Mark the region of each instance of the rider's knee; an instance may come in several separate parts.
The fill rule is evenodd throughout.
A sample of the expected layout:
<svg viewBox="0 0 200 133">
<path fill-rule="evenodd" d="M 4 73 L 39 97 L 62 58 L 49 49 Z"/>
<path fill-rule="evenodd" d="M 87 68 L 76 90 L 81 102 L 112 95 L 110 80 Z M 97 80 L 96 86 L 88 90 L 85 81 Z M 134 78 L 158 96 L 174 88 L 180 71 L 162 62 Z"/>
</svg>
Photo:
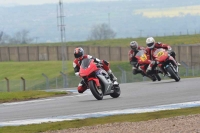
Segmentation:
<svg viewBox="0 0 200 133">
<path fill-rule="evenodd" d="M 87 88 L 87 87 L 83 82 L 82 80 L 81 83 L 80 82 L 77 89 L 79 93 L 83 93 Z"/>
</svg>

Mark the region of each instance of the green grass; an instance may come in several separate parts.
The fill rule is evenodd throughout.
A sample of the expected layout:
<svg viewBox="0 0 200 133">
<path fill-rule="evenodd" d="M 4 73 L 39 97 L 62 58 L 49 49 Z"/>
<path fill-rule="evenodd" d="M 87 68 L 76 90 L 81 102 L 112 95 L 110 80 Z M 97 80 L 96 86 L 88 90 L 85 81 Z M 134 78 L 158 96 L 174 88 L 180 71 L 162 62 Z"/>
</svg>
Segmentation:
<svg viewBox="0 0 200 133">
<path fill-rule="evenodd" d="M 37 91 L 22 91 L 20 92 L 1 92 L 0 95 L 0 103 L 9 102 L 20 101 L 29 100 L 43 98 L 49 97 L 56 96 L 66 95 L 68 93 L 64 92 L 53 92 Z"/>
<path fill-rule="evenodd" d="M 151 120 L 163 118 L 166 118 L 178 116 L 186 116 L 192 114 L 200 114 L 200 107 L 194 107 L 196 108 L 192 108 L 173 110 L 162 111 L 147 113 L 132 114 L 124 115 L 118 115 L 105 117 L 97 118 L 91 118 L 80 120 L 65 121 L 59 122 L 47 123 L 39 124 L 35 124 L 20 126 L 2 127 L 0 128 L 0 132 L 5 133 L 36 133 L 48 131 L 59 130 L 71 128 L 79 128 L 85 126 L 92 126 L 100 124 L 104 124 L 118 122 L 135 122 Z"/>
<path fill-rule="evenodd" d="M 43 79 L 42 72 L 50 78 L 56 77 L 56 76 L 60 75 L 60 71 L 62 71 L 62 61 L 38 61 L 36 62 L 1 62 L 0 65 L 0 80 L 4 80 L 5 76 L 6 77 L 9 79 L 19 79 L 22 77 L 25 79 L 32 79 L 30 80 L 37 79 Z M 73 70 L 72 66 L 72 62 L 68 61 L 70 62 L 67 62 L 66 66 L 68 66 L 67 70 L 68 72 Z"/>
<path fill-rule="evenodd" d="M 9 80 L 10 87 L 10 91 L 21 91 L 23 90 L 21 77 L 25 78 L 26 86 L 26 90 L 42 90 L 46 89 L 46 80 L 44 76 L 42 76 L 42 72 L 43 73 L 48 76 L 49 80 L 49 87 L 53 89 L 58 88 L 62 88 L 63 86 L 63 80 L 60 71 L 62 71 L 62 61 L 40 61 L 36 62 L 4 62 L 0 63 L 0 91 L 6 91 L 7 89 L 7 83 L 5 79 L 6 76 Z M 140 74 L 134 75 L 132 73 L 132 67 L 129 63 L 128 61 L 110 61 L 110 66 L 115 75 L 118 79 L 119 83 L 123 82 L 121 78 L 122 78 L 122 72 L 119 68 L 119 67 L 126 71 L 126 81 L 127 83 L 131 82 L 142 81 L 143 79 L 141 75 Z M 68 87 L 76 87 L 79 82 L 81 79 L 80 78 L 75 76 L 72 64 L 72 61 L 67 61 L 66 64 L 67 70 L 66 74 L 67 74 Z M 181 65 L 179 73 L 181 77 L 186 77 L 185 74 L 185 68 Z M 194 70 L 195 76 L 200 76 L 200 70 Z M 192 72 L 190 69 L 187 77 L 191 77 L 192 76 Z M 57 77 L 57 83 L 56 79 Z M 57 86 L 56 88 L 56 82 Z"/>
<path fill-rule="evenodd" d="M 55 78 L 57 78 L 57 83 L 58 87 L 62 88 L 63 84 L 63 80 L 61 75 L 60 73 L 62 70 L 62 61 L 35 61 L 33 62 L 1 62 L 0 65 L 0 91 L 6 91 L 7 89 L 7 81 L 6 83 L 5 77 L 9 79 L 10 92 L 11 91 L 19 91 L 23 90 L 21 77 L 25 78 L 26 86 L 26 90 L 37 90 L 46 89 L 46 80 L 44 76 L 41 76 L 43 72 L 49 79 L 50 88 L 56 88 L 56 82 Z M 77 85 L 81 79 L 77 77 L 75 77 L 72 63 L 74 62 L 72 61 L 66 61 L 66 65 L 67 71 L 65 72 L 67 75 L 69 83 L 69 87 L 73 87 L 77 86 Z M 118 65 L 122 67 L 126 70 L 131 70 L 131 67 L 129 63 L 124 61 L 124 62 L 117 61 L 115 62 L 111 62 L 111 67 L 113 71 L 114 72 L 121 73 L 119 70 Z"/>
<path fill-rule="evenodd" d="M 130 41 L 134 40 L 138 42 L 140 46 L 146 46 L 145 41 L 146 43 L 146 37 L 142 37 L 140 38 L 121 38 L 113 39 L 103 40 L 87 41 L 71 42 L 67 42 L 66 45 L 69 46 L 109 46 L 114 47 L 118 46 L 125 47 L 129 47 L 129 45 Z M 195 34 L 197 35 L 178 35 L 170 36 L 154 37 L 157 42 L 161 42 L 166 43 L 172 45 L 190 44 L 195 44 L 200 43 L 200 34 Z M 42 43 L 40 44 L 32 44 L 35 45 L 40 46 L 44 45 L 49 46 L 58 46 L 62 44 L 60 43 Z M 21 46 L 25 46 L 23 45 L 18 45 Z"/>
<path fill-rule="evenodd" d="M 62 61 L 38 61 L 36 62 L 1 62 L 0 65 L 0 80 L 5 80 L 5 76 L 6 77 L 11 80 L 14 79 L 19 79 L 22 77 L 25 79 L 32 80 L 37 79 L 44 79 L 43 75 L 42 77 L 42 72 L 50 78 L 53 78 L 59 76 L 60 74 L 61 76 L 60 71 L 62 71 Z M 130 64 L 127 62 L 122 62 L 118 61 L 116 62 L 111 62 L 111 68 L 113 68 L 113 71 L 116 71 L 120 70 L 116 67 L 119 65 L 121 66 L 128 65 Z M 73 66 L 72 65 L 73 61 L 67 61 L 66 65 L 67 69 L 67 74 L 71 75 L 75 75 L 74 74 Z M 124 69 L 131 70 L 130 67 L 124 67 Z"/>
</svg>

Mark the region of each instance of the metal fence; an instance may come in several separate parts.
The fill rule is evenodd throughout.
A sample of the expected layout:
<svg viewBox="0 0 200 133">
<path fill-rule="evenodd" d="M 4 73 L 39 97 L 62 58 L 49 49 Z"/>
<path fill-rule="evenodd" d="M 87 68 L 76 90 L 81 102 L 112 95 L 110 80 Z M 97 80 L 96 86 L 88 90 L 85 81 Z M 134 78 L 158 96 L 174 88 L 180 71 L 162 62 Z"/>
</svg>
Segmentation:
<svg viewBox="0 0 200 133">
<path fill-rule="evenodd" d="M 17 80 L 4 80 L 0 81 L 0 92 L 11 91 L 15 91 L 34 90 L 43 90 L 54 89 L 67 88 L 74 87 L 78 86 L 78 85 L 81 80 L 81 78 L 74 76 L 68 76 L 64 74 L 60 74 L 62 75 L 54 78 L 48 78 L 48 76 L 44 74 L 43 73 L 44 79 L 38 80 L 26 80 L 25 78 L 25 84 L 24 84 L 22 79 Z M 124 70 L 119 66 L 118 65 L 119 71 L 115 72 L 114 73 L 117 78 L 119 83 L 124 83 L 139 82 L 150 81 L 150 79 L 146 77 L 142 77 L 140 74 L 134 75 L 133 76 L 132 71 L 126 71 Z M 179 68 L 179 74 L 181 78 L 192 77 L 200 77 L 200 66 L 191 67 L 187 66 L 184 62 L 181 62 L 182 65 Z M 165 79 L 169 79 L 166 77 L 162 77 L 164 76 L 160 75 L 162 80 Z M 8 88 L 9 86 L 9 90 Z"/>
</svg>

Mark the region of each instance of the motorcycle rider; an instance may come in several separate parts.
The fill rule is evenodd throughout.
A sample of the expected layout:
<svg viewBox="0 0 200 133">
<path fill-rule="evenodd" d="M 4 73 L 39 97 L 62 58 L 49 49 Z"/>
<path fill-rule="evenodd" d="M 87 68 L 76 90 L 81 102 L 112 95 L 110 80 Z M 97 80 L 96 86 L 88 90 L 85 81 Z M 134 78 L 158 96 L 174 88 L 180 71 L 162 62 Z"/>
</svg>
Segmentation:
<svg viewBox="0 0 200 133">
<path fill-rule="evenodd" d="M 131 41 L 130 43 L 130 47 L 131 49 L 128 53 L 129 61 L 132 66 L 132 73 L 135 75 L 139 73 L 140 73 L 144 76 L 145 76 L 144 72 L 142 70 L 138 69 L 138 61 L 136 57 L 134 56 L 137 54 L 138 50 L 145 50 L 145 48 L 137 45 L 139 44 L 135 41 Z"/>
<path fill-rule="evenodd" d="M 149 59 L 152 60 L 147 69 L 146 72 L 149 73 L 151 72 L 152 68 L 156 66 L 156 62 L 154 61 L 153 54 L 155 50 L 159 48 L 163 48 L 163 49 L 167 50 L 168 53 L 175 59 L 176 54 L 175 53 L 172 49 L 171 46 L 170 46 L 167 44 L 165 44 L 161 42 L 155 42 L 155 39 L 153 37 L 148 37 L 146 40 L 147 49 L 146 47 L 147 55 L 148 57 L 149 55 Z M 176 62 L 178 66 L 179 64 L 180 66 L 180 63 Z"/>
<path fill-rule="evenodd" d="M 112 72 L 111 68 L 110 70 L 109 62 L 108 62 L 105 60 L 101 60 L 90 55 L 84 55 L 84 51 L 83 48 L 79 47 L 78 47 L 74 49 L 74 54 L 75 60 L 74 58 L 73 65 L 74 71 L 76 76 L 79 76 L 79 72 L 81 63 L 82 60 L 86 58 L 93 59 L 94 59 L 94 62 L 102 64 L 102 68 L 108 73 L 110 77 L 112 82 L 116 85 L 118 85 L 117 79 Z M 78 88 L 77 88 L 79 93 L 83 93 L 87 88 L 87 86 L 84 81 L 84 79 L 82 79 L 78 86 Z"/>
</svg>

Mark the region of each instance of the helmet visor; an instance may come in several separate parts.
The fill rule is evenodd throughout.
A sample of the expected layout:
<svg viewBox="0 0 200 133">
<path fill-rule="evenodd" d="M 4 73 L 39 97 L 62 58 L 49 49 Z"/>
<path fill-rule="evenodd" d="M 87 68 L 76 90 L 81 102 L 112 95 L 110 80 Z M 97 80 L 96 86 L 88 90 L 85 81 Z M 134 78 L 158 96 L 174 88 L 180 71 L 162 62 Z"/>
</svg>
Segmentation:
<svg viewBox="0 0 200 133">
<path fill-rule="evenodd" d="M 132 51 L 133 50 L 137 50 L 137 47 L 135 46 L 131 46 Z"/>
<path fill-rule="evenodd" d="M 75 53 L 74 56 L 75 58 L 79 58 L 82 57 L 82 53 L 78 52 L 79 53 Z"/>
<path fill-rule="evenodd" d="M 149 43 L 146 45 L 150 48 L 153 48 L 154 42 L 150 43 Z"/>
</svg>

